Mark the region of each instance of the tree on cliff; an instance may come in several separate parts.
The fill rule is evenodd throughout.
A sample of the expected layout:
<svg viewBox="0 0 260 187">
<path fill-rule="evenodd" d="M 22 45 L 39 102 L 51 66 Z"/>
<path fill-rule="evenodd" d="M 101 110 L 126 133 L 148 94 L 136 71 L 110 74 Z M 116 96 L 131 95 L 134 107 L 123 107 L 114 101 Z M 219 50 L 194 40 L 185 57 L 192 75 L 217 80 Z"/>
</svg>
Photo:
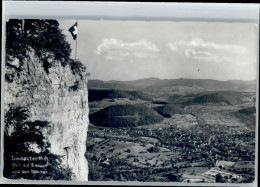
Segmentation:
<svg viewBox="0 0 260 187">
<path fill-rule="evenodd" d="M 46 54 L 49 52 L 53 53 L 56 60 L 60 60 L 63 58 L 65 62 L 69 60 L 71 51 L 70 44 L 66 40 L 66 36 L 64 35 L 59 27 L 58 21 L 54 20 L 50 20 L 28 19 L 24 20 L 14 19 L 9 19 L 6 24 L 6 54 L 16 57 L 26 56 L 27 50 L 31 47 L 35 50 L 40 59 L 45 58 Z"/>
<path fill-rule="evenodd" d="M 58 155 L 52 154 L 49 150 L 49 144 L 44 137 L 42 133 L 43 129 L 48 127 L 48 122 L 44 121 L 28 121 L 29 114 L 27 108 L 17 107 L 11 107 L 9 111 L 5 114 L 5 125 L 6 123 L 4 137 L 5 135 L 4 150 L 4 177 L 12 179 L 17 179 L 21 178 L 28 179 L 36 179 L 41 180 L 45 179 L 56 180 L 70 180 L 72 175 L 71 171 L 67 168 L 63 168 L 61 165 L 61 159 Z"/>
<path fill-rule="evenodd" d="M 24 58 L 28 58 L 28 52 L 32 48 L 35 52 L 41 61 L 46 72 L 49 73 L 48 69 L 53 65 L 46 60 L 53 57 L 55 60 L 59 60 L 62 66 L 69 65 L 74 74 L 77 74 L 82 77 L 82 72 L 86 72 L 86 68 L 80 61 L 76 60 L 70 58 L 71 51 L 71 47 L 62 31 L 59 27 L 59 22 L 56 20 L 51 20 L 27 19 L 23 20 L 17 19 L 9 19 L 6 24 L 6 57 L 16 57 L 22 62 Z"/>
</svg>

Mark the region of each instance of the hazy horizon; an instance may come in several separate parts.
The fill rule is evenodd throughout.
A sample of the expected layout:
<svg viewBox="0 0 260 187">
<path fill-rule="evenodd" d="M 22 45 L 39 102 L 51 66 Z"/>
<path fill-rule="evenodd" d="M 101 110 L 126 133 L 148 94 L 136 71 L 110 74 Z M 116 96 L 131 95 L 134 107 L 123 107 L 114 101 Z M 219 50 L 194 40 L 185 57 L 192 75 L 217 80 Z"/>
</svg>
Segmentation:
<svg viewBox="0 0 260 187">
<path fill-rule="evenodd" d="M 93 80 L 108 81 L 106 82 L 111 81 L 120 81 L 124 82 L 131 81 L 135 81 L 148 79 L 152 79 L 167 80 L 174 80 L 183 79 L 198 80 L 212 80 L 225 82 L 232 81 L 243 81 L 247 82 L 256 81 L 256 79 L 246 80 L 238 80 L 240 79 L 233 80 L 235 79 L 231 80 L 224 80 L 210 79 L 204 78 L 206 79 L 187 78 L 180 78 L 164 79 L 153 77 L 149 77 L 145 78 L 136 79 L 128 80 L 117 80 L 113 79 L 109 80 L 96 79 L 88 78 L 88 80 Z"/>
<path fill-rule="evenodd" d="M 77 58 L 85 65 L 90 73 L 90 79 L 128 81 L 154 77 L 162 79 L 177 79 L 181 78 L 198 79 L 211 79 L 223 81 L 232 80 L 253 80 L 257 79 L 257 50 L 258 34 L 257 29 L 254 23 L 240 23 L 236 22 L 232 23 L 208 22 L 182 22 L 160 21 L 138 21 L 94 20 L 79 20 L 78 25 Z M 68 30 L 75 22 L 75 20 L 58 20 L 63 31 L 72 47 L 72 58 L 74 58 L 75 42 Z"/>
</svg>

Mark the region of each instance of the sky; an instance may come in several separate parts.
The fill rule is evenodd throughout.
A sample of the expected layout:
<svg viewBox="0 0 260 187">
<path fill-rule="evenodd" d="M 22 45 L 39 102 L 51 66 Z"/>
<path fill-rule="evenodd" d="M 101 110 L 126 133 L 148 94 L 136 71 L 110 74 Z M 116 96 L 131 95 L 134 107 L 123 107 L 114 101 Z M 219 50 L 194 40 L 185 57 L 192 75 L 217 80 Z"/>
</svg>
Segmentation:
<svg viewBox="0 0 260 187">
<path fill-rule="evenodd" d="M 256 79 L 257 71 L 257 53 L 258 31 L 257 26 L 253 23 L 190 22 L 156 21 L 127 21 L 105 20 L 78 20 L 77 51 L 77 58 L 85 65 L 90 73 L 90 79 L 111 80 L 119 80 L 123 81 L 154 77 L 162 79 L 176 79 L 180 78 L 225 80 L 252 80 Z M 77 20 L 58 20 L 61 28 L 73 50 L 71 55 L 73 59 L 75 55 L 75 41 L 68 30 Z"/>
</svg>

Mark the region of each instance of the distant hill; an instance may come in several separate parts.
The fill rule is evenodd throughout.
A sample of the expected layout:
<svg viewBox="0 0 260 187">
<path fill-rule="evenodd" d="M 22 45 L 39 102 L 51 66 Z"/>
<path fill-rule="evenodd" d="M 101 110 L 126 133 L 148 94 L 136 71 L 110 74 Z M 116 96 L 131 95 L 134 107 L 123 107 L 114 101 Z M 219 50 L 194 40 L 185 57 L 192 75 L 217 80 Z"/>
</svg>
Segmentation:
<svg viewBox="0 0 260 187">
<path fill-rule="evenodd" d="M 162 83 L 162 80 L 157 78 L 144 78 L 146 79 L 142 79 L 130 81 L 124 81 L 124 83 L 137 87 L 140 89 L 144 89 L 150 86 L 157 85 Z"/>
<path fill-rule="evenodd" d="M 232 105 L 238 104 L 242 103 L 243 94 L 239 92 L 232 92 L 227 91 L 223 92 L 216 92 L 204 94 L 187 101 L 186 104 L 194 104 L 211 103 L 224 103 Z"/>
<path fill-rule="evenodd" d="M 247 127 L 253 130 L 255 129 L 256 125 L 256 110 L 255 106 L 251 106 L 253 107 L 249 107 L 241 109 L 235 112 L 233 112 L 233 116 L 234 114 L 241 122 L 245 123 Z"/>
<path fill-rule="evenodd" d="M 255 91 L 256 89 L 256 81 L 221 81 L 209 79 L 167 79 L 163 80 L 157 81 L 157 84 L 151 85 L 145 88 L 144 90 L 148 92 L 156 92 L 161 90 L 167 87 L 172 88 L 173 90 L 179 87 L 183 87 L 183 86 L 187 87 L 194 88 L 194 90 L 215 91 L 244 91 L 248 92 Z"/>
<path fill-rule="evenodd" d="M 171 103 L 179 103 L 183 102 L 184 98 L 180 95 L 176 94 L 173 94 L 168 97 L 168 102 Z"/>
<path fill-rule="evenodd" d="M 165 117 L 166 117 L 170 118 L 172 115 L 177 114 L 185 114 L 185 111 L 181 108 L 172 104 L 167 104 L 165 105 L 156 107 L 155 110 L 161 115 Z"/>
<path fill-rule="evenodd" d="M 130 127 L 153 124 L 163 121 L 163 117 L 155 112 L 155 111 L 143 105 L 137 104 L 139 105 L 114 105 L 110 106 L 90 115 L 89 118 L 90 118 L 90 122 L 97 126 L 110 127 Z"/>
<path fill-rule="evenodd" d="M 105 99 L 111 98 L 109 99 L 118 98 L 128 98 L 132 100 L 140 99 L 142 100 L 151 101 L 152 99 L 152 95 L 144 93 L 141 91 L 130 91 L 122 90 L 104 89 L 89 89 L 88 92 L 88 96 L 89 102 Z"/>
<path fill-rule="evenodd" d="M 110 81 L 94 80 L 88 80 L 88 89 L 98 89 L 100 88 L 105 89 L 109 89 L 126 90 L 135 90 L 139 88 L 134 86 L 133 86 L 129 84 L 125 83 L 122 81 Z"/>
<path fill-rule="evenodd" d="M 242 114 L 252 114 L 256 113 L 256 109 L 253 105 L 253 107 L 249 107 L 239 110 L 238 112 Z"/>
<path fill-rule="evenodd" d="M 170 88 L 177 88 L 182 86 L 189 87 L 196 89 L 208 91 L 232 91 L 247 92 L 251 92 L 256 91 L 256 80 L 248 81 L 239 80 L 221 81 L 209 79 L 182 79 L 184 78 L 176 79 L 166 79 L 150 78 L 146 78 L 148 79 L 143 79 L 131 81 L 112 81 L 90 80 L 88 82 L 88 86 L 91 90 L 91 88 L 105 88 L 125 90 L 142 90 L 146 92 L 152 93 L 153 92 L 157 92 L 167 87 Z"/>
</svg>

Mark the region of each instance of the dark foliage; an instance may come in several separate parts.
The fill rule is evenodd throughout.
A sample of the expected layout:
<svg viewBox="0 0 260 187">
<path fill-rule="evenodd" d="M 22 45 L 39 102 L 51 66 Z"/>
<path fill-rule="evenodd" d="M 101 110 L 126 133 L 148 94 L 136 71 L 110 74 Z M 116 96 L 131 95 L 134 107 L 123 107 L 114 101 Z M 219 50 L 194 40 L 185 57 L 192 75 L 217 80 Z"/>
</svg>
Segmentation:
<svg viewBox="0 0 260 187">
<path fill-rule="evenodd" d="M 255 177 L 251 175 L 252 176 L 248 175 L 244 180 L 240 181 L 240 183 L 253 183 L 255 179 Z M 253 175 L 254 175 L 254 174 L 253 173 Z"/>
<path fill-rule="evenodd" d="M 167 105 L 156 107 L 155 110 L 161 115 L 165 117 L 170 118 L 172 115 L 177 114 L 185 114 L 185 111 L 183 109 L 172 104 L 167 104 Z"/>
<path fill-rule="evenodd" d="M 131 127 L 136 126 L 147 125 L 157 123 L 162 121 L 163 117 L 157 114 L 156 112 L 149 108 L 143 105 L 113 105 L 115 106 L 110 106 L 95 113 L 91 115 L 90 116 L 90 122 L 98 126 L 111 127 Z"/>
<path fill-rule="evenodd" d="M 11 179 L 20 179 L 18 178 L 40 180 L 46 179 L 55 180 L 70 180 L 72 176 L 72 173 L 69 168 L 63 168 L 61 165 L 61 157 L 57 155 L 53 154 L 49 151 L 50 144 L 46 141 L 42 133 L 42 129 L 48 127 L 49 123 L 45 121 L 28 121 L 29 114 L 26 108 L 19 107 L 11 107 L 9 111 L 5 115 L 5 119 L 4 148 L 4 177 Z M 46 174 L 36 173 L 33 172 L 34 168 L 33 164 L 46 165 L 46 167 L 40 169 L 44 172 L 45 170 Z M 32 162 L 31 160 L 27 159 L 21 161 L 13 160 L 13 157 L 18 158 L 30 158 L 28 157 L 37 158 L 41 157 L 48 159 Z M 37 145 L 37 148 L 41 151 L 37 152 L 30 148 L 30 145 Z M 24 171 L 28 171 L 28 173 L 21 173 Z M 8 130 L 11 126 L 11 131 Z"/>
<path fill-rule="evenodd" d="M 40 60 L 45 71 L 48 75 L 50 69 L 53 65 L 51 61 L 49 62 L 47 59 L 59 60 L 62 66 L 70 65 L 73 73 L 78 75 L 83 79 L 82 72 L 86 72 L 86 68 L 79 60 L 74 60 L 70 58 L 71 50 L 70 44 L 66 40 L 66 36 L 61 32 L 63 31 L 59 28 L 59 24 L 57 20 L 35 19 L 27 19 L 23 20 L 17 19 L 10 19 L 6 24 L 6 51 L 7 61 L 9 57 L 15 58 L 14 57 L 18 58 L 21 64 L 18 70 L 22 70 L 22 64 L 24 59 L 30 57 L 28 52 L 32 47 Z M 10 82 L 12 77 L 6 77 L 6 80 Z M 7 65 L 11 65 L 7 63 Z"/>
<path fill-rule="evenodd" d="M 86 68 L 80 61 L 71 59 L 70 62 L 71 69 L 74 75 L 78 74 L 79 75 L 81 76 L 81 79 L 83 79 L 82 72 L 86 72 Z"/>
<path fill-rule="evenodd" d="M 231 104 L 227 99 L 226 97 L 222 95 L 217 93 L 212 93 L 214 94 L 209 94 L 201 96 L 198 97 L 193 100 L 194 103 L 203 103 L 210 102 L 219 103 L 223 102 L 229 104 Z"/>
<path fill-rule="evenodd" d="M 254 105 L 253 107 L 248 107 L 240 110 L 237 112 L 244 114 L 252 114 L 256 113 L 256 109 Z"/>
<path fill-rule="evenodd" d="M 168 102 L 162 101 L 153 101 L 153 104 L 168 104 Z"/>
<path fill-rule="evenodd" d="M 150 147 L 147 151 L 151 153 L 158 153 L 160 150 L 160 148 L 156 146 L 152 146 L 154 147 Z"/>
<path fill-rule="evenodd" d="M 216 176 L 216 183 L 223 183 L 227 182 L 227 178 L 226 180 L 219 172 Z"/>
<path fill-rule="evenodd" d="M 180 179 L 182 177 L 178 176 L 180 175 L 174 174 L 168 173 L 170 174 L 163 175 L 168 178 L 169 181 L 174 182 L 181 182 Z"/>
<path fill-rule="evenodd" d="M 246 124 L 247 127 L 251 129 L 255 129 L 256 125 L 256 115 L 255 117 L 256 110 L 255 106 L 251 107 L 244 108 L 232 113 L 234 116 L 238 118 L 241 122 Z"/>
<path fill-rule="evenodd" d="M 21 61 L 21 55 L 25 58 L 29 46 L 33 48 L 36 52 L 40 59 L 46 58 L 48 53 L 54 54 L 55 59 L 58 60 L 64 59 L 64 62 L 68 61 L 70 56 L 71 51 L 70 44 L 66 40 L 66 36 L 64 35 L 59 27 L 58 21 L 54 20 L 27 19 L 23 21 L 18 19 L 10 19 L 6 24 L 6 54 L 16 57 Z"/>
<path fill-rule="evenodd" d="M 5 74 L 5 81 L 9 83 L 12 83 L 13 81 L 14 75 L 12 74 Z"/>
</svg>

